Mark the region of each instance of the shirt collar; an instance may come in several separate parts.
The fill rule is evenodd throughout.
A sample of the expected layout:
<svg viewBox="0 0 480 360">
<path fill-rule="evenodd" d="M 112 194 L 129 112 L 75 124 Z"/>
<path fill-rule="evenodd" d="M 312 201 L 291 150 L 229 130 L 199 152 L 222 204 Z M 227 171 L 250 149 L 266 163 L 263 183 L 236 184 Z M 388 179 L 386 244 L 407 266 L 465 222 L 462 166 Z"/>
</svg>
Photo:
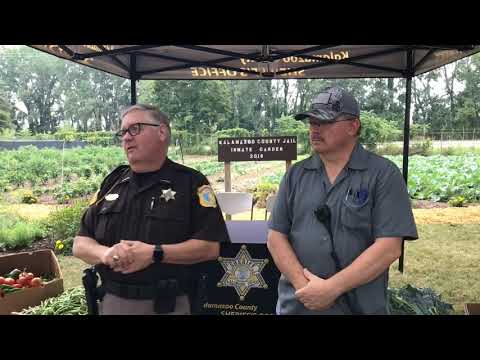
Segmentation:
<svg viewBox="0 0 480 360">
<path fill-rule="evenodd" d="M 151 173 L 151 176 L 148 176 L 142 183 L 142 187 L 138 190 L 142 192 L 143 191 L 158 183 L 162 184 L 167 187 L 171 187 L 172 183 L 171 179 L 173 178 L 173 162 L 167 157 L 165 161 L 160 169 Z M 138 189 L 138 185 L 135 174 L 131 169 L 121 181 L 121 182 L 125 182 L 133 180 L 132 182 Z"/>
<path fill-rule="evenodd" d="M 363 147 L 360 143 L 357 143 L 354 148 L 351 155 L 349 162 L 348 161 L 347 165 L 350 169 L 359 170 L 364 170 L 368 168 L 368 153 Z"/>
<path fill-rule="evenodd" d="M 368 153 L 361 144 L 357 143 L 354 148 L 350 157 L 350 159 L 347 163 L 346 167 L 356 170 L 364 170 L 368 168 L 367 164 L 368 162 Z M 303 167 L 308 170 L 323 170 L 324 166 L 322 161 L 317 153 L 315 153 L 309 158 L 304 161 Z"/>
<path fill-rule="evenodd" d="M 310 170 L 319 170 L 323 169 L 323 163 L 317 153 L 315 153 L 312 155 L 304 161 L 302 165 L 305 169 Z"/>
</svg>

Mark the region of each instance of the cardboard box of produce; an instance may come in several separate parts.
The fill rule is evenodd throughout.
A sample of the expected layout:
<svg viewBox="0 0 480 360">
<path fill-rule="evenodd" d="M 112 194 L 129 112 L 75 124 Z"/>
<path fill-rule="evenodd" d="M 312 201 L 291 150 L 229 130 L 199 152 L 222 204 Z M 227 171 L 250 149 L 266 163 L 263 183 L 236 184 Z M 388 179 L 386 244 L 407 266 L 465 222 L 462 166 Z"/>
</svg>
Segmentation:
<svg viewBox="0 0 480 360">
<path fill-rule="evenodd" d="M 466 315 L 480 315 L 480 303 L 466 303 L 464 306 L 464 310 Z"/>
<path fill-rule="evenodd" d="M 25 270 L 32 273 L 36 276 L 54 278 L 51 280 L 47 281 L 40 287 L 23 288 L 18 291 L 6 294 L 0 298 L 0 315 L 8 315 L 14 312 L 18 312 L 26 308 L 39 305 L 44 300 L 48 298 L 57 296 L 64 291 L 63 277 L 59 265 L 57 258 L 52 250 L 39 250 L 37 251 L 11 254 L 0 256 L 0 276 L 9 273 L 14 269 Z"/>
</svg>

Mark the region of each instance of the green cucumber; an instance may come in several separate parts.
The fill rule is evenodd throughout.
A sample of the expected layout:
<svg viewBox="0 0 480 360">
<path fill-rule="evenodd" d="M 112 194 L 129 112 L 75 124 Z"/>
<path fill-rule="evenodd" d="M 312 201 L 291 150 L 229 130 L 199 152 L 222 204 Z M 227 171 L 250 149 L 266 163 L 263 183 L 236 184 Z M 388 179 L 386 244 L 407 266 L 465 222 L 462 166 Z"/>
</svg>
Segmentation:
<svg viewBox="0 0 480 360">
<path fill-rule="evenodd" d="M 14 279 L 17 280 L 22 272 L 22 271 L 18 269 L 15 269 L 11 271 L 6 277 L 9 277 Z"/>
</svg>

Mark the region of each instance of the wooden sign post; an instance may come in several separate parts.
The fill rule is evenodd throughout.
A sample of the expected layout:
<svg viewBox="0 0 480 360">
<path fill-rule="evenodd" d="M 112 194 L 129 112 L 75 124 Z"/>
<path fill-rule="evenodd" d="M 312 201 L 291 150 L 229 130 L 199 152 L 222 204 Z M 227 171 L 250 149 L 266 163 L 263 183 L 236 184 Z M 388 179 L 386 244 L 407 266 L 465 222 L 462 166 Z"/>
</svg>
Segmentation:
<svg viewBox="0 0 480 360">
<path fill-rule="evenodd" d="M 286 171 L 287 173 L 292 164 L 292 160 L 286 160 Z"/>
<path fill-rule="evenodd" d="M 225 192 L 231 192 L 231 163 L 228 161 L 224 163 L 224 176 Z M 227 214 L 226 216 L 226 220 L 231 220 L 231 215 Z"/>
</svg>

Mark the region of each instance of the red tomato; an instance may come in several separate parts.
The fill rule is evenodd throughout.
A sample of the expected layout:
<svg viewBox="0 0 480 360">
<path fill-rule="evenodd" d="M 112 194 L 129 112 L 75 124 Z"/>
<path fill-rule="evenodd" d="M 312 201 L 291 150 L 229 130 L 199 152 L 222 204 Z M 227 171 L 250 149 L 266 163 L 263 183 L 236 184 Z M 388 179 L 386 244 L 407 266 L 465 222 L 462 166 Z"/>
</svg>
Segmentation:
<svg viewBox="0 0 480 360">
<path fill-rule="evenodd" d="M 27 283 L 27 278 L 23 276 L 21 276 L 17 279 L 16 283 L 21 285 L 22 287 L 26 285 Z"/>
<path fill-rule="evenodd" d="M 0 277 L 0 285 L 4 284 L 5 278 L 4 277 Z"/>
<path fill-rule="evenodd" d="M 30 281 L 35 277 L 33 273 L 30 273 L 24 272 L 20 275 L 19 279 L 21 277 L 25 278 L 25 286 L 29 286 L 30 285 Z"/>
<path fill-rule="evenodd" d="M 22 285 L 17 283 L 18 284 L 15 284 L 11 285 L 15 288 L 23 288 L 23 286 Z"/>
<path fill-rule="evenodd" d="M 34 278 L 35 277 L 33 273 L 27 273 L 25 276 L 26 278 L 30 280 Z"/>
<path fill-rule="evenodd" d="M 13 285 L 15 284 L 15 280 L 12 278 L 5 278 L 4 280 L 4 284 L 7 285 Z"/>
<path fill-rule="evenodd" d="M 37 278 L 33 278 L 30 282 L 30 286 L 33 287 L 39 287 L 43 285 L 41 278 L 35 277 Z"/>
</svg>

